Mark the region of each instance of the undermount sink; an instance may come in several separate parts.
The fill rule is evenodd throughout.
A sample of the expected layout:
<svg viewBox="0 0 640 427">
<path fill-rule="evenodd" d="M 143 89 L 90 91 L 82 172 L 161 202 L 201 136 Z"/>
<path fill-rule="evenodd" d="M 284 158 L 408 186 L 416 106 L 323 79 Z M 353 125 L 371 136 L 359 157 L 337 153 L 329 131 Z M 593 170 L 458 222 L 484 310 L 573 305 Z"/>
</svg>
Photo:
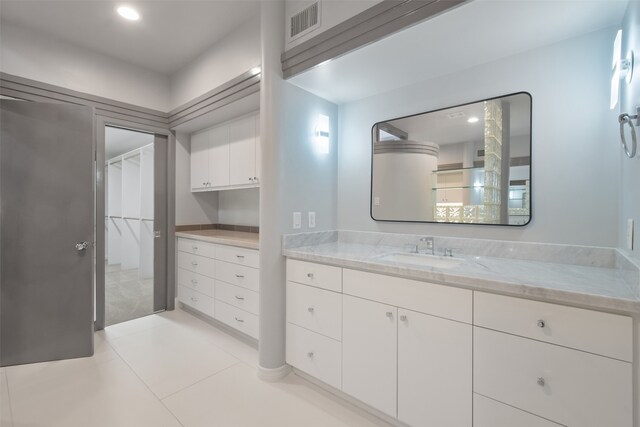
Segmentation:
<svg viewBox="0 0 640 427">
<path fill-rule="evenodd" d="M 378 260 L 420 266 L 425 266 L 437 268 L 452 268 L 464 262 L 464 259 L 452 257 L 437 256 L 425 254 L 403 253 L 391 253 L 377 257 Z"/>
</svg>

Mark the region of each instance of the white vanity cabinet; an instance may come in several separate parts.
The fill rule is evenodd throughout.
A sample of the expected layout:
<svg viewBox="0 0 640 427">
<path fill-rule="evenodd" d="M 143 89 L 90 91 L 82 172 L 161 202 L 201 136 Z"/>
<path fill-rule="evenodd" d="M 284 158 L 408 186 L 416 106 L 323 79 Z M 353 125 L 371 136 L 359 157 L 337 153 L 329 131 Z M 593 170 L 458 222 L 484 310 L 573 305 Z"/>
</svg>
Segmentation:
<svg viewBox="0 0 640 427">
<path fill-rule="evenodd" d="M 179 237 L 177 245 L 177 297 L 180 302 L 209 316 L 253 338 L 258 339 L 259 321 L 259 252 L 255 250 Z"/>
<path fill-rule="evenodd" d="M 227 189 L 255 187 L 259 185 L 260 144 L 259 131 L 259 114 L 254 114 L 195 133 L 191 135 L 191 192 L 223 190 Z"/>
<path fill-rule="evenodd" d="M 290 259 L 287 263 L 287 362 L 298 369 L 350 395 L 383 413 L 414 426 L 471 427 L 472 418 L 472 331 L 470 323 L 472 316 L 472 291 Z"/>
<path fill-rule="evenodd" d="M 287 259 L 287 363 L 409 426 L 440 427 L 633 427 L 633 326 L 632 317 L 500 295 L 303 261 Z"/>
</svg>

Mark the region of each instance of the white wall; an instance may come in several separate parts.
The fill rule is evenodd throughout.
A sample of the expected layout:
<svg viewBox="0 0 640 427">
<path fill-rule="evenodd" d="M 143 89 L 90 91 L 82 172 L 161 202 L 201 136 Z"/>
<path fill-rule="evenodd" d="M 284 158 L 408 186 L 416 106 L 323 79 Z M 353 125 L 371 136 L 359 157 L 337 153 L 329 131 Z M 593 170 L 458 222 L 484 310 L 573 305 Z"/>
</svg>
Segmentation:
<svg viewBox="0 0 640 427">
<path fill-rule="evenodd" d="M 626 248 L 626 235 L 627 219 L 634 219 L 635 227 L 633 256 L 640 258 L 640 191 L 638 187 L 640 180 L 640 150 L 635 159 L 629 159 L 624 155 L 622 146 L 618 142 L 617 147 L 620 154 L 621 182 L 621 207 L 620 248 Z M 630 85 L 621 80 L 621 92 L 620 113 L 625 112 L 633 114 L 634 108 L 640 104 L 640 0 L 632 0 L 629 4 L 623 22 L 623 38 L 622 49 L 624 55 L 631 49 L 635 52 L 636 60 L 634 75 Z M 612 144 L 616 144 L 617 137 L 614 133 Z M 636 128 L 637 133 L 640 129 Z"/>
<path fill-rule="evenodd" d="M 339 172 L 338 177 L 338 226 L 342 229 L 366 230 L 557 243 L 617 246 L 618 226 L 619 145 L 616 141 L 617 124 L 616 113 L 608 109 L 611 54 L 611 45 L 616 32 L 612 28 L 520 54 L 380 95 L 340 106 Z M 470 225 L 389 223 L 375 222 L 369 217 L 369 206 L 371 126 L 379 121 L 510 93 L 527 90 L 533 96 L 533 154 L 533 220 L 528 226 L 521 228 Z"/>
<path fill-rule="evenodd" d="M 285 167 L 279 172 L 282 193 L 281 202 L 285 214 L 282 219 L 284 233 L 327 230 L 335 229 L 337 225 L 336 211 L 337 193 L 337 158 L 338 106 L 289 83 L 284 82 L 282 101 L 284 116 L 283 122 L 279 125 L 283 133 L 279 154 Z M 330 148 L 328 154 L 318 153 L 314 144 L 316 123 L 319 113 L 330 117 Z M 292 227 L 292 215 L 294 211 L 302 212 L 302 229 L 296 231 Z M 312 231 L 308 227 L 307 212 L 316 211 L 316 226 Z"/>
<path fill-rule="evenodd" d="M 287 37 L 290 33 L 290 16 L 304 9 L 316 1 L 314 0 L 287 0 L 285 4 L 286 31 L 285 32 L 285 50 L 290 49 L 313 37 L 358 14 L 380 2 L 382 0 L 320 0 L 321 4 L 320 26 L 316 30 L 292 40 Z"/>
<path fill-rule="evenodd" d="M 3 72 L 91 94 L 162 111 L 167 111 L 169 106 L 169 79 L 163 75 L 92 51 L 85 48 L 54 40 L 49 36 L 11 24 L 3 22 L 0 31 L 0 68 Z"/>
<path fill-rule="evenodd" d="M 260 26 L 258 16 L 244 24 L 215 44 L 193 61 L 188 64 L 171 77 L 170 88 L 170 98 L 171 110 L 213 89 L 247 71 L 261 63 L 260 36 Z"/>
<path fill-rule="evenodd" d="M 259 226 L 259 198 L 260 192 L 258 188 L 251 189 L 229 190 L 218 192 L 218 222 L 221 224 L 238 225 L 253 226 Z"/>
<path fill-rule="evenodd" d="M 218 223 L 218 192 L 191 193 L 190 180 L 190 138 L 189 134 L 177 132 L 176 138 L 176 225 L 207 224 Z"/>
</svg>

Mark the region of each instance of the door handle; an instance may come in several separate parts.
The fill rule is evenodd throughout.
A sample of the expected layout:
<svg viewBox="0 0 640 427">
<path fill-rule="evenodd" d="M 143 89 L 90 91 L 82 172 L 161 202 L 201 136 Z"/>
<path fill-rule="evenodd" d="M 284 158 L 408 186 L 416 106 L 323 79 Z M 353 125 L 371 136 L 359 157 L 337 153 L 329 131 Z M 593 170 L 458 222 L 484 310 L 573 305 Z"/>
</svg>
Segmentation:
<svg viewBox="0 0 640 427">
<path fill-rule="evenodd" d="M 89 243 L 85 241 L 83 242 L 76 243 L 75 247 L 77 251 L 85 251 L 89 245 Z"/>
</svg>

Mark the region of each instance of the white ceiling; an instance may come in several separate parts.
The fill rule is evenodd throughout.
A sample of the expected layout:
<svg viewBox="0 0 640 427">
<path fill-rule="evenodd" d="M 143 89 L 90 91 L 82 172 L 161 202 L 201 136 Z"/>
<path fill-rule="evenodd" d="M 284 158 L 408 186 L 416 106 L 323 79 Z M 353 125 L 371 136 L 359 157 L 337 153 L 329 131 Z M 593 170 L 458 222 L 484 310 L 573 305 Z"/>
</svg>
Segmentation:
<svg viewBox="0 0 640 427">
<path fill-rule="evenodd" d="M 151 134 L 113 127 L 106 127 L 105 134 L 105 159 L 109 160 L 113 158 L 149 144 L 153 143 L 155 137 Z"/>
<path fill-rule="evenodd" d="M 95 0 L 2 0 L 0 6 L 0 19 L 42 32 L 60 40 L 85 47 L 121 60 L 167 75 L 171 75 L 239 26 L 259 13 L 259 1 L 243 0 L 135 0 L 129 1 Z M 140 12 L 141 18 L 138 22 L 126 21 L 116 13 L 116 7 L 123 4 L 132 5 Z"/>
<path fill-rule="evenodd" d="M 475 0 L 457 8 L 336 59 L 293 77 L 289 81 L 324 98 L 339 104 L 386 92 L 404 86 L 451 73 L 566 39 L 616 25 L 620 25 L 629 0 Z"/>
</svg>

